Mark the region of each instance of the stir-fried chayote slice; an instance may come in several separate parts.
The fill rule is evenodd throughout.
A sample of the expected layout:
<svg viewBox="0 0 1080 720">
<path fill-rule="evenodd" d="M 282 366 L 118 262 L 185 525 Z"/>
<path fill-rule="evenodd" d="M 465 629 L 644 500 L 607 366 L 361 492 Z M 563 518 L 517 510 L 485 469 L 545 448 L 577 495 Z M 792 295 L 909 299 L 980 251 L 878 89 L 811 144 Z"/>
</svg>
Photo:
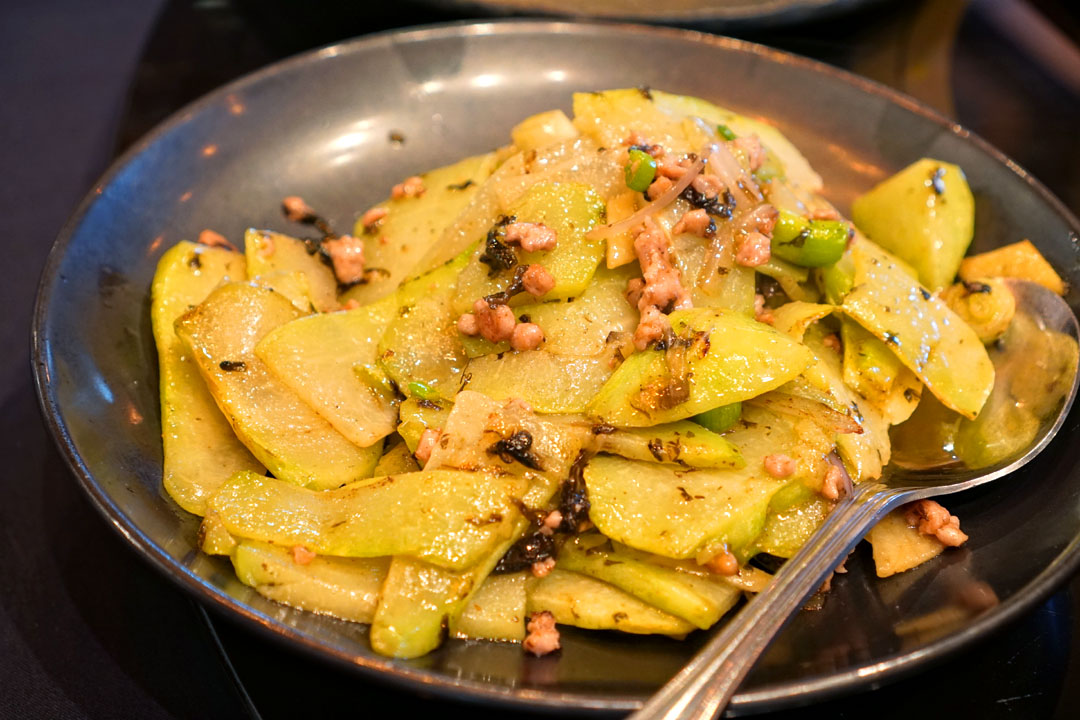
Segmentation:
<svg viewBox="0 0 1080 720">
<path fill-rule="evenodd" d="M 813 354 L 799 343 L 768 326 L 736 313 L 709 308 L 697 308 L 671 313 L 671 323 L 678 339 L 666 350 L 647 350 L 633 354 L 617 369 L 586 410 L 590 414 L 616 426 L 639 427 L 684 419 L 719 406 L 745 400 L 776 388 L 795 377 L 813 362 Z M 673 356 L 680 365 L 674 368 Z"/>
<path fill-rule="evenodd" d="M 261 466 L 233 433 L 202 378 L 194 359 L 177 336 L 174 327 L 175 320 L 191 307 L 203 301 L 218 284 L 229 279 L 241 279 L 246 275 L 243 255 L 224 249 L 201 246 L 183 241 L 164 254 L 159 262 L 151 290 L 151 321 L 159 359 L 163 453 L 163 480 L 166 491 L 184 509 L 198 515 L 204 515 L 206 501 L 227 478 L 239 470 L 260 470 Z"/>
<path fill-rule="evenodd" d="M 244 283 L 231 283 L 218 288 L 203 302 L 176 321 L 176 333 L 188 346 L 213 397 L 228 419 L 236 435 L 260 462 L 277 477 L 311 488 L 332 488 L 370 475 L 381 453 L 381 441 L 364 449 L 350 442 L 288 387 L 273 376 L 254 350 L 259 341 L 273 330 L 302 316 L 288 299 L 272 290 Z"/>
<path fill-rule="evenodd" d="M 451 569 L 465 569 L 476 565 L 500 543 L 513 534 L 516 521 L 520 516 L 518 505 L 528 483 L 513 476 L 494 477 L 486 473 L 436 469 L 360 481 L 334 490 L 312 491 L 287 482 L 244 471 L 232 477 L 212 499 L 211 505 L 228 531 L 238 537 L 291 546 L 300 545 L 318 554 L 345 557 L 412 556 Z"/>
</svg>

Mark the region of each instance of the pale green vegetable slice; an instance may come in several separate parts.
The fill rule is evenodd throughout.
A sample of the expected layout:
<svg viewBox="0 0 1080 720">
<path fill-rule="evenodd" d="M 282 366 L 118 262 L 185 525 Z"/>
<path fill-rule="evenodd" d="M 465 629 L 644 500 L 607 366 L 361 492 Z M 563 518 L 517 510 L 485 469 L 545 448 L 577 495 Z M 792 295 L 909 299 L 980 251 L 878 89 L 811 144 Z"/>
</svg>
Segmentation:
<svg viewBox="0 0 1080 720">
<path fill-rule="evenodd" d="M 489 469 L 499 475 L 514 474 L 527 478 L 530 483 L 529 492 L 521 499 L 525 506 L 534 509 L 544 509 L 560 483 L 568 477 L 572 465 L 594 434 L 586 422 L 536 415 L 518 401 L 498 402 L 478 393 L 465 391 L 458 395 L 426 467 L 433 468 Z M 528 433 L 528 456 L 515 456 L 501 449 L 499 443 L 522 433 Z"/>
<path fill-rule="evenodd" d="M 945 546 L 936 536 L 921 533 L 916 526 L 907 524 L 905 508 L 899 508 L 884 516 L 867 534 L 866 539 L 872 545 L 875 568 L 878 577 L 886 577 L 914 568 L 944 552 Z"/>
<path fill-rule="evenodd" d="M 619 147 L 634 132 L 640 133 L 648 142 L 662 145 L 671 152 L 699 152 L 709 138 L 709 134 L 679 112 L 663 108 L 654 99 L 650 92 L 637 89 L 617 89 L 590 93 L 575 93 L 573 97 L 574 125 L 583 134 L 588 136 L 604 147 Z"/>
<path fill-rule="evenodd" d="M 243 283 L 233 283 L 217 289 L 203 303 L 176 321 L 176 333 L 190 348 L 211 393 L 238 437 L 274 476 L 303 486 L 320 489 L 332 488 L 370 475 L 381 453 L 381 442 L 363 449 L 350 442 L 273 375 L 253 351 L 257 343 L 271 331 L 299 317 L 300 313 L 285 297 L 271 290 Z"/>
<path fill-rule="evenodd" d="M 794 301 L 785 304 L 773 310 L 773 327 L 782 332 L 801 342 L 808 328 L 819 320 L 832 314 L 836 310 L 832 305 L 824 304 L 818 304 L 800 301 Z"/>
<path fill-rule="evenodd" d="M 355 300 L 365 305 L 392 292 L 405 279 L 417 275 L 419 262 L 438 241 L 444 231 L 472 201 L 480 187 L 491 175 L 497 164 L 495 152 L 466 158 L 456 163 L 421 174 L 425 189 L 421 196 L 385 200 L 376 206 L 387 211 L 385 216 L 369 229 L 362 222 L 363 215 L 357 220 L 353 234 L 363 240 L 366 265 L 369 271 L 366 283 L 351 287 L 341 295 L 341 301 Z"/>
<path fill-rule="evenodd" d="M 1012 277 L 1035 282 L 1060 295 L 1066 295 L 1067 287 L 1065 283 L 1031 241 L 1025 240 L 965 258 L 961 261 L 959 273 L 962 281 L 973 282 L 983 278 L 999 278 Z"/>
<path fill-rule="evenodd" d="M 231 555 L 238 543 L 236 538 L 230 533 L 217 513 L 213 510 L 208 508 L 199 527 L 197 539 L 200 550 L 209 555 Z"/>
<path fill-rule="evenodd" d="M 612 356 L 607 353 L 592 357 L 579 357 L 559 355 L 542 350 L 533 350 L 497 356 L 485 355 L 470 361 L 464 379 L 463 389 L 476 391 L 498 400 L 519 398 L 541 413 L 582 413 L 612 375 Z"/>
<path fill-rule="evenodd" d="M 518 503 L 528 508 L 546 509 L 560 482 L 568 476 L 570 466 L 578 456 L 587 429 L 571 427 L 535 416 L 518 402 L 499 404 L 477 393 L 463 392 L 455 398 L 454 406 L 428 461 L 429 468 L 452 467 L 486 468 L 498 478 L 519 477 L 530 485 Z M 453 626 L 469 599 L 513 543 L 525 533 L 530 524 L 519 513 L 511 536 L 472 570 L 456 572 L 400 556 L 393 561 L 371 632 L 372 646 L 378 653 L 398 657 L 417 657 L 438 646 L 446 623 Z M 521 431 L 529 432 L 533 468 L 511 458 L 501 458 L 498 452 L 490 452 L 492 445 Z"/>
<path fill-rule="evenodd" d="M 706 629 L 716 623 L 735 603 L 741 594 L 737 589 L 718 580 L 714 581 L 651 561 L 647 555 L 616 545 L 598 533 L 575 537 L 566 543 L 560 551 L 558 563 L 562 568 L 604 581 L 634 596 L 658 609 L 687 621 L 701 629 Z"/>
<path fill-rule="evenodd" d="M 487 473 L 439 470 L 403 474 L 357 482 L 335 490 L 313 491 L 247 471 L 233 476 L 210 501 L 226 528 L 236 537 L 269 542 L 286 546 L 302 545 L 318 554 L 345 557 L 376 557 L 388 555 L 409 555 L 456 571 L 474 566 L 512 534 L 520 514 L 518 506 L 528 483 L 513 476 L 495 477 Z"/>
<path fill-rule="evenodd" d="M 944 302 L 973 329 L 984 344 L 988 344 L 998 339 L 1008 328 L 1015 314 L 1016 308 L 1015 297 L 1006 282 L 1000 278 L 983 278 L 974 281 L 954 284 L 944 289 L 939 295 Z"/>
<path fill-rule="evenodd" d="M 515 206 L 531 187 L 543 183 L 577 183 L 589 186 L 599 197 L 606 200 L 625 189 L 625 169 L 619 149 L 599 147 L 592 138 L 576 137 L 539 150 L 524 153 L 522 173 L 506 178 L 494 187 L 502 213 L 512 212 Z"/>
<path fill-rule="evenodd" d="M 682 636 L 696 628 L 692 623 L 658 609 L 612 585 L 588 576 L 556 567 L 548 575 L 529 584 L 527 609 L 530 614 L 544 611 L 552 613 L 557 623 L 595 630 L 614 630 L 635 634 L 659 634 Z"/>
<path fill-rule="evenodd" d="M 814 193 L 823 187 L 822 180 L 796 146 L 787 139 L 778 128 L 763 120 L 739 114 L 696 97 L 674 95 L 660 91 L 650 91 L 656 104 L 667 111 L 700 118 L 713 126 L 725 125 L 738 136 L 757 135 L 769 156 L 764 167 L 778 166 L 787 182 Z"/>
<path fill-rule="evenodd" d="M 956 461 L 955 448 L 956 436 L 963 417 L 941 404 L 934 395 L 928 395 L 920 401 L 915 411 L 909 419 L 893 428 L 890 434 L 897 462 L 906 467 L 929 467 L 938 466 Z"/>
<path fill-rule="evenodd" d="M 845 384 L 842 375 L 842 360 L 840 354 L 826 343 L 827 330 L 816 326 L 809 329 L 804 339 L 805 344 L 815 352 L 820 361 L 803 375 L 811 385 L 826 394 L 837 404 L 850 410 L 852 418 L 858 422 L 862 429 L 862 434 L 844 434 L 836 436 L 836 448 L 854 482 L 859 482 L 879 477 L 891 458 L 891 442 L 888 422 L 881 409 L 864 399 Z"/>
<path fill-rule="evenodd" d="M 861 434 L 852 433 L 837 435 L 837 449 L 855 482 L 878 477 L 889 460 L 891 452 L 888 424 L 879 410 L 852 390 L 843 382 L 841 353 L 824 340 L 830 333 L 814 323 L 835 311 L 834 306 L 792 301 L 774 310 L 774 327 L 806 345 L 814 352 L 817 361 L 787 388 L 824 401 L 837 410 L 850 413 L 863 429 Z"/>
<path fill-rule="evenodd" d="M 396 312 L 397 304 L 392 297 L 371 305 L 347 311 L 308 316 L 290 322 L 271 332 L 257 344 L 255 352 L 275 376 L 321 415 L 339 432 L 359 447 L 369 446 L 393 431 L 397 421 L 396 396 L 387 382 L 367 381 L 356 372 L 356 366 L 367 367 L 369 372 L 382 373 L 376 364 L 378 338 Z"/>
<path fill-rule="evenodd" d="M 476 593 L 469 599 L 462 613 L 451 623 L 450 632 L 454 637 L 511 642 L 522 642 L 525 637 L 526 603 L 526 572 L 500 575 L 489 575 L 480 586 Z"/>
<path fill-rule="evenodd" d="M 675 333 L 691 343 L 685 350 L 685 375 L 673 377 L 669 369 L 669 357 L 661 350 L 648 350 L 631 355 L 614 373 L 587 409 L 589 414 L 617 426 L 639 427 L 680 420 L 719 406 L 745 400 L 776 388 L 797 376 L 814 361 L 812 353 L 801 345 L 769 326 L 736 313 L 709 308 L 697 308 L 672 313 L 670 319 Z"/>
<path fill-rule="evenodd" d="M 681 421 L 673 423 L 645 428 L 620 429 L 608 428 L 596 436 L 598 450 L 631 459 L 702 468 L 721 468 L 738 469 L 745 466 L 745 462 L 738 448 L 723 436 L 713 432 L 692 421 Z"/>
<path fill-rule="evenodd" d="M 351 310 L 300 318 L 272 331 L 256 346 L 256 353 L 267 365 L 275 376 L 288 386 L 351 441 L 361 446 L 367 446 L 393 431 L 398 420 L 397 397 L 386 373 L 378 362 L 378 343 L 388 326 L 398 318 L 401 308 L 411 307 L 424 297 L 451 286 L 468 256 L 463 256 L 421 277 L 406 282 L 392 294 L 374 303 Z"/>
<path fill-rule="evenodd" d="M 562 110 L 556 109 L 535 114 L 518 123 L 511 131 L 511 137 L 515 146 L 522 151 L 536 150 L 557 142 L 573 139 L 578 133 L 570 120 Z"/>
<path fill-rule="evenodd" d="M 182 241 L 166 252 L 158 263 L 151 292 L 151 321 L 159 359 L 163 452 L 163 480 L 166 491 L 183 509 L 198 515 L 204 515 L 206 501 L 228 477 L 240 470 L 260 471 L 260 464 L 236 437 L 215 403 L 192 357 L 175 333 L 174 324 L 178 317 L 202 301 L 221 282 L 245 277 L 245 262 L 242 254 Z"/>
<path fill-rule="evenodd" d="M 399 410 L 399 422 L 398 431 L 410 452 L 415 452 L 421 435 L 428 429 L 441 429 L 446 423 L 452 404 L 444 400 L 434 401 L 414 397 L 404 400 L 401 404 Z"/>
<path fill-rule="evenodd" d="M 318 254 L 309 252 L 309 246 L 302 241 L 284 234 L 265 230 L 248 229 L 245 233 L 245 251 L 248 279 L 252 280 L 296 272 L 300 272 L 305 276 L 312 303 L 318 312 L 329 312 L 338 308 L 337 295 L 337 281 L 331 268 L 321 260 Z M 289 280 L 288 287 L 292 288 L 294 283 Z"/>
<path fill-rule="evenodd" d="M 841 323 L 841 337 L 843 344 L 843 371 L 845 383 L 868 399 L 875 400 L 883 399 L 887 395 L 903 366 L 900 360 L 887 345 L 853 321 L 844 319 Z"/>
<path fill-rule="evenodd" d="M 706 469 L 687 471 L 668 466 L 604 456 L 595 457 L 586 468 L 584 476 L 591 504 L 590 518 L 606 536 L 637 549 L 672 558 L 711 557 L 725 548 L 739 556 L 745 556 L 746 550 L 762 530 L 771 496 L 795 480 L 817 489 L 827 468 L 825 457 L 833 447 L 833 433 L 816 418 L 782 416 L 772 410 L 745 404 L 741 423 L 725 437 L 740 449 L 747 463 L 738 470 Z M 795 460 L 795 472 L 787 478 L 777 480 L 765 471 L 763 462 L 767 454 L 783 453 Z"/>
<path fill-rule="evenodd" d="M 692 421 L 715 433 L 723 433 L 735 426 L 741 416 L 742 408 L 742 402 L 737 402 L 731 404 L 718 407 L 697 415 L 693 417 Z"/>
<path fill-rule="evenodd" d="M 817 425 L 830 436 L 861 432 L 859 424 L 852 416 L 850 412 L 834 409 L 830 403 L 814 397 L 806 397 L 798 393 L 790 393 L 782 389 L 767 393 L 747 401 L 749 405 L 766 409 L 773 413 L 791 420 L 808 420 Z"/>
<path fill-rule="evenodd" d="M 799 550 L 819 527 L 833 507 L 833 503 L 822 498 L 803 483 L 797 481 L 790 484 L 775 494 L 771 500 L 763 529 L 755 541 L 753 551 L 764 553 L 784 558 L 790 558 Z"/>
<path fill-rule="evenodd" d="M 870 242 L 860 240 L 851 248 L 855 270 L 854 287 L 843 300 L 843 311 L 891 348 L 904 363 L 942 403 L 968 418 L 975 418 L 994 385 L 994 367 L 976 333 L 942 302 L 904 272 L 887 253 Z"/>
<path fill-rule="evenodd" d="M 921 397 L 922 385 L 916 376 L 903 364 L 890 347 L 854 322 L 846 318 L 841 321 L 841 336 L 843 343 L 843 378 L 848 387 L 856 391 L 881 411 L 886 422 L 896 424 L 904 421 L 913 413 Z"/>
<path fill-rule="evenodd" d="M 756 272 L 776 280 L 790 300 L 801 301 L 814 301 L 820 297 L 805 285 L 809 280 L 809 269 L 792 264 L 774 256 L 767 262 L 755 268 Z"/>
<path fill-rule="evenodd" d="M 624 267 L 616 270 L 599 269 L 587 289 L 577 298 L 522 305 L 515 308 L 515 314 L 521 322 L 531 322 L 539 325 L 544 334 L 543 351 L 559 355 L 594 356 L 611 346 L 612 333 L 632 334 L 639 322 L 639 313 L 627 300 L 625 294 L 628 281 L 639 274 L 635 268 Z M 488 354 L 505 352 L 511 349 L 508 342 L 492 343 L 478 336 L 461 338 L 467 352 L 473 358 Z"/>
<path fill-rule="evenodd" d="M 377 477 L 415 472 L 421 469 L 408 445 L 401 439 L 384 453 L 375 468 L 373 475 Z"/>
<path fill-rule="evenodd" d="M 413 274 L 420 274 L 440 266 L 453 259 L 484 236 L 503 211 L 497 190 L 502 185 L 516 178 L 526 171 L 524 153 L 518 152 L 505 159 L 486 181 L 479 186 L 467 207 L 446 228 L 413 269 Z M 503 156 L 500 150 L 497 155 Z"/>
<path fill-rule="evenodd" d="M 462 267 L 468 262 L 469 255 L 467 251 L 436 270 L 403 285 L 396 295 L 398 303 L 395 319 L 388 325 L 377 346 L 379 364 L 403 393 L 412 394 L 410 383 L 418 383 L 437 396 L 450 398 L 457 392 L 468 360 L 456 326 L 458 316 L 451 310 L 450 301 Z"/>
<path fill-rule="evenodd" d="M 267 287 L 287 297 L 299 311 L 305 314 L 316 312 L 310 284 L 305 273 L 298 271 L 291 272 L 276 272 L 251 278 L 250 282 L 261 287 Z"/>
<path fill-rule="evenodd" d="M 541 298 L 547 300 L 575 297 L 584 291 L 604 256 L 605 249 L 603 239 L 588 239 L 585 234 L 601 220 L 605 207 L 603 200 L 590 186 L 574 182 L 541 182 L 532 186 L 507 212 L 519 222 L 542 223 L 556 232 L 557 244 L 551 251 L 525 252 L 519 249 L 514 251 L 519 265 L 542 264 L 555 280 L 554 288 Z M 478 298 L 505 290 L 511 284 L 514 271 L 513 267 L 492 273 L 493 267 L 479 261 L 486 251 L 483 241 L 474 258 L 462 272 L 454 299 L 454 312 L 458 314 L 470 311 Z M 515 304 L 528 303 L 529 294 L 521 294 L 514 299 Z"/>
<path fill-rule="evenodd" d="M 598 455 L 585 469 L 585 480 L 591 504 L 590 518 L 606 536 L 635 548 L 673 558 L 692 558 L 709 546 L 741 548 L 753 540 L 760 532 L 771 495 L 786 484 L 766 474 L 759 459 L 756 467 L 739 470 L 679 470 L 669 466 Z"/>
<path fill-rule="evenodd" d="M 448 627 L 465 609 L 470 598 L 480 587 L 507 549 L 524 533 L 529 523 L 519 517 L 513 536 L 501 544 L 477 566 L 464 570 L 454 571 L 408 557 L 395 557 L 391 563 L 370 630 L 370 642 L 374 651 L 385 656 L 401 658 L 415 658 L 426 654 L 440 645 Z"/>
<path fill-rule="evenodd" d="M 923 158 L 888 178 L 855 200 L 852 207 L 852 217 L 856 225 L 875 242 L 915 268 L 922 283 L 932 290 L 937 290 L 951 283 L 972 240 L 974 231 L 974 200 L 963 173 L 958 166 L 937 160 Z"/>
<path fill-rule="evenodd" d="M 706 292 L 704 273 L 709 246 L 695 235 L 681 234 L 672 237 L 674 261 L 685 284 L 690 286 L 692 299 L 694 307 L 712 307 L 736 311 L 748 316 L 753 316 L 755 289 L 755 269 L 734 264 L 734 250 L 727 244 L 719 250 L 725 255 L 726 273 L 714 279 Z M 682 200 L 671 205 L 672 211 L 660 214 L 660 221 L 670 229 L 689 208 Z"/>
<path fill-rule="evenodd" d="M 238 578 L 268 599 L 304 610 L 355 622 L 370 623 L 373 619 L 381 587 L 386 576 L 391 558 L 345 558 L 317 556 L 305 565 L 297 564 L 290 548 L 257 541 L 240 541 L 232 554 L 232 562 Z"/>
</svg>

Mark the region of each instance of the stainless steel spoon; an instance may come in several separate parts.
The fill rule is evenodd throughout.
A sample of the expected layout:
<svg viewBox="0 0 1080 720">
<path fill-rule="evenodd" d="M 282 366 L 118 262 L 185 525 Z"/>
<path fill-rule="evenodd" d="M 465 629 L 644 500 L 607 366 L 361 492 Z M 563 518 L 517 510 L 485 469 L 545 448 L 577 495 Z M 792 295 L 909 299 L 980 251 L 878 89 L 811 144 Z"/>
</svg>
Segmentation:
<svg viewBox="0 0 1080 720">
<path fill-rule="evenodd" d="M 1018 453 L 986 468 L 971 469 L 960 463 L 911 470 L 892 462 L 878 481 L 860 484 L 840 502 L 802 549 L 781 568 L 767 588 L 748 603 L 696 657 L 631 717 L 637 720 L 681 720 L 713 718 L 722 712 L 753 665 L 780 630 L 883 514 L 905 503 L 969 489 L 1007 475 L 1029 462 L 1047 446 L 1064 422 L 1077 391 L 1077 356 L 1073 352 L 1062 381 L 1060 409 L 1043 420 L 1033 441 Z M 1026 314 L 1046 330 L 1057 331 L 1080 343 L 1080 328 L 1070 307 L 1057 295 L 1033 283 L 1011 279 L 1008 283 L 1016 299 L 1017 315 Z"/>
</svg>

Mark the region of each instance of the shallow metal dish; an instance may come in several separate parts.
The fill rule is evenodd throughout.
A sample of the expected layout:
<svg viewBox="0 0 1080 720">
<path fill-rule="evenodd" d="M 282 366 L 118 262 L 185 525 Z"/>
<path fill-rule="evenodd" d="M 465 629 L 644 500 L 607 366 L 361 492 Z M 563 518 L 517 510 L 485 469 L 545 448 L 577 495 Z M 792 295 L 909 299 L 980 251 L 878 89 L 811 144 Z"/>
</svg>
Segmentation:
<svg viewBox="0 0 1080 720">
<path fill-rule="evenodd" d="M 404 176 L 504 143 L 513 124 L 531 112 L 569 104 L 571 92 L 642 84 L 698 95 L 778 123 L 826 178 L 828 196 L 844 210 L 859 191 L 924 154 L 961 164 L 977 197 L 977 251 L 1029 236 L 1077 288 L 1077 220 L 1036 181 L 984 142 L 908 98 L 824 65 L 747 43 L 685 32 L 619 25 L 524 22 L 451 25 L 372 36 L 289 59 L 223 88 L 176 114 L 120 158 L 85 199 L 56 242 L 42 279 L 34 319 L 34 366 L 43 412 L 78 481 L 108 521 L 152 564 L 207 604 L 293 647 L 428 693 L 499 703 L 614 711 L 632 709 L 679 668 L 704 639 L 700 633 L 684 641 L 566 630 L 561 655 L 529 660 L 515 647 L 452 641 L 425 659 L 400 663 L 370 653 L 365 628 L 297 611 L 264 600 L 236 580 L 228 563 L 195 552 L 196 521 L 167 499 L 161 487 L 156 358 L 149 326 L 148 293 L 156 261 L 168 246 L 209 226 L 236 239 L 247 225 L 286 226 L 277 209 L 284 194 L 300 194 L 342 226 Z M 1016 478 L 949 500 L 972 541 L 907 574 L 877 581 L 865 554 L 855 553 L 821 611 L 799 616 L 764 658 L 733 705 L 740 712 L 761 711 L 877 684 L 930 663 L 1011 619 L 1045 596 L 1080 563 L 1080 450 L 1071 439 L 1080 418 L 1075 410 L 1057 440 Z M 982 606 L 969 604 L 972 589 L 981 590 Z M 404 144 L 390 142 L 391 131 L 405 135 Z"/>
</svg>

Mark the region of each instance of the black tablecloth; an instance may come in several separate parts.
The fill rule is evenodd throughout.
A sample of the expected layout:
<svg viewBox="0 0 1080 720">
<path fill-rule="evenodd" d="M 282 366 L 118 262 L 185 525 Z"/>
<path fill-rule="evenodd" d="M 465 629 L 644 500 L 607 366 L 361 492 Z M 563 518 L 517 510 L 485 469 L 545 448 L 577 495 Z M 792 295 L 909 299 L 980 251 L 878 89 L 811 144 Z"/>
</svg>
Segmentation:
<svg viewBox="0 0 1080 720">
<path fill-rule="evenodd" d="M 431 712 L 433 702 L 334 671 L 252 635 L 221 618 L 207 619 L 203 610 L 138 558 L 86 501 L 47 436 L 32 389 L 29 368 L 30 315 L 37 278 L 50 245 L 71 210 L 118 150 L 189 99 L 265 62 L 320 44 L 378 29 L 454 17 L 449 12 L 403 4 L 305 3 L 277 0 L 172 2 L 161 0 L 8 0 L 0 5 L 0 233 L 8 274 L 0 286 L 4 320 L 0 325 L 0 455 L 5 461 L 0 491 L 0 718 L 135 718 L 280 717 Z M 1080 207 L 1080 64 L 1075 53 L 1080 24 L 1071 0 L 1042 0 L 1034 6 L 1017 0 L 928 0 L 876 5 L 848 17 L 827 19 L 807 26 L 743 32 L 749 37 L 853 69 L 914 94 L 970 126 L 1038 176 L 1076 212 Z M 1080 717 L 1080 580 L 1075 579 L 1036 610 L 943 664 L 883 689 L 819 705 L 799 716 L 874 717 Z M 442 704 L 440 713 L 495 715 L 494 711 Z"/>
</svg>

